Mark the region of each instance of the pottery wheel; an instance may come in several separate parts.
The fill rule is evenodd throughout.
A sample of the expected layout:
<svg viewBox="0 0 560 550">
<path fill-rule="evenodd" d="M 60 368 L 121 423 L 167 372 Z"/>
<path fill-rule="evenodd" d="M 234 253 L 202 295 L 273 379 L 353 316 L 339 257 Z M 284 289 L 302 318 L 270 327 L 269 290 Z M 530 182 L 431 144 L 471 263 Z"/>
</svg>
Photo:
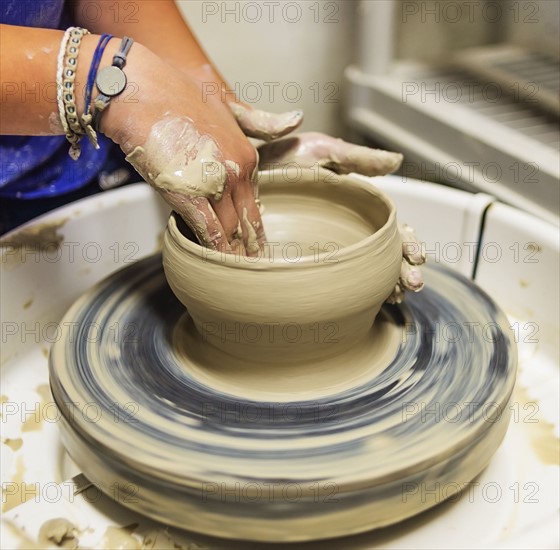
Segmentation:
<svg viewBox="0 0 560 550">
<path fill-rule="evenodd" d="M 346 535 L 393 523 L 433 506 L 460 491 L 485 467 L 506 433 L 509 417 L 508 404 L 515 380 L 516 354 L 506 319 L 489 297 L 470 281 L 446 269 L 428 266 L 425 270 L 426 287 L 421 293 L 408 295 L 403 305 L 383 307 L 368 341 L 350 357 L 340 357 L 302 371 L 255 372 L 255 365 L 232 365 L 227 356 L 213 356 L 214 369 L 205 369 L 203 343 L 184 309 L 168 289 L 159 254 L 129 266 L 97 285 L 74 304 L 62 321 L 63 336 L 53 347 L 50 358 L 51 389 L 63 416 L 62 437 L 68 452 L 91 480 L 123 504 L 165 523 L 215 536 L 266 541 L 306 540 Z"/>
</svg>

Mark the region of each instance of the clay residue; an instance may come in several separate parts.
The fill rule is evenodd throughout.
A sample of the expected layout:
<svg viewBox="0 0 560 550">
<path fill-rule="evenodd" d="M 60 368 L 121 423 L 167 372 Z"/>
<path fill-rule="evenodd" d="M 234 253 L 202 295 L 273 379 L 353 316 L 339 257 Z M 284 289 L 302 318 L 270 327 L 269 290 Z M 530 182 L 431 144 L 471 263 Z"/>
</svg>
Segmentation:
<svg viewBox="0 0 560 550">
<path fill-rule="evenodd" d="M 48 384 L 42 384 L 38 386 L 37 386 L 35 390 L 41 397 L 44 403 L 51 400 L 51 393 L 50 388 Z"/>
<path fill-rule="evenodd" d="M 560 439 L 554 434 L 554 425 L 543 420 L 539 420 L 538 424 L 534 425 L 531 434 L 531 442 L 535 452 L 541 461 L 545 464 L 560 466 Z"/>
<path fill-rule="evenodd" d="M 20 438 L 6 438 L 2 441 L 4 445 L 5 445 L 12 449 L 13 452 L 17 451 L 21 448 L 23 444 L 23 440 Z"/>
<path fill-rule="evenodd" d="M 238 163 L 230 160 L 226 160 L 224 164 L 225 164 L 226 168 L 227 168 L 234 173 L 235 173 L 236 177 L 240 177 L 240 167 Z"/>
<path fill-rule="evenodd" d="M 10 267 L 26 262 L 29 259 L 36 261 L 38 251 L 52 254 L 58 250 L 65 237 L 57 231 L 70 219 L 66 217 L 48 222 L 35 223 L 14 233 L 7 235 L 0 240 L 0 256 L 2 265 Z"/>
<path fill-rule="evenodd" d="M 41 401 L 34 404 L 36 406 L 28 410 L 24 421 L 21 428 L 22 432 L 36 431 L 41 429 L 43 421 L 45 417 L 43 410 L 48 404 L 52 403 L 52 399 L 49 386 L 47 383 L 39 386 L 34 390 L 39 394 Z"/>
<path fill-rule="evenodd" d="M 102 549 L 113 550 L 139 550 L 141 547 L 140 542 L 130 533 L 131 529 L 127 527 L 121 527 L 111 526 L 106 529 L 100 544 Z M 134 524 L 135 528 L 138 525 Z"/>
<path fill-rule="evenodd" d="M 2 512 L 6 512 L 15 507 L 33 498 L 37 498 L 38 492 L 38 485 L 35 483 L 27 483 L 24 481 L 25 469 L 25 465 L 22 456 L 19 456 L 16 461 L 16 469 L 10 482 L 6 484 L 3 484 L 2 497 L 3 503 Z"/>
<path fill-rule="evenodd" d="M 49 116 L 48 123 L 49 121 L 49 127 L 51 134 L 60 134 L 64 132 L 60 119 L 58 112 L 52 112 Z"/>
<path fill-rule="evenodd" d="M 38 540 L 39 543 L 47 547 L 54 545 L 61 548 L 67 548 L 74 549 L 78 548 L 78 531 L 74 525 L 68 520 L 64 518 L 55 518 L 47 521 L 42 525 L 39 531 Z"/>
<path fill-rule="evenodd" d="M 246 208 L 243 208 L 243 223 L 248 235 L 246 248 L 248 253 L 257 253 L 259 250 L 258 238 L 257 233 L 255 229 L 249 220 L 248 217 Z"/>
<path fill-rule="evenodd" d="M 193 542 L 186 542 L 182 540 L 180 542 L 174 537 L 172 537 L 167 529 L 153 529 L 147 533 L 144 537 L 141 548 L 143 550 L 165 550 L 171 549 L 182 550 L 206 550 L 207 546 L 202 546 Z"/>
<path fill-rule="evenodd" d="M 2 407 L 5 403 L 9 402 L 9 400 L 8 396 L 4 395 L 1 395 L 0 398 L 0 407 Z M 3 414 L 2 415 L 2 410 L 0 410 L 0 418 L 2 418 Z"/>
<path fill-rule="evenodd" d="M 534 253 L 538 253 L 542 252 L 542 246 L 535 242 L 529 242 L 528 244 L 527 242 L 526 248 L 529 252 Z"/>
<path fill-rule="evenodd" d="M 0 239 L 0 249 L 13 248 L 21 248 L 25 247 L 38 250 L 50 249 L 54 246 L 58 248 L 64 237 L 58 233 L 58 230 L 65 225 L 69 218 L 64 218 L 42 223 L 35 223 L 17 232 Z"/>
<path fill-rule="evenodd" d="M 532 449 L 538 458 L 543 464 L 560 466 L 560 440 L 557 436 L 555 430 L 555 426 L 551 423 L 543 419 L 536 408 L 536 414 L 529 419 L 525 419 L 523 425 L 527 432 Z M 534 404 L 538 406 L 538 401 L 530 398 L 529 394 L 527 389 L 517 384 L 514 393 L 519 403 L 525 405 L 530 404 Z"/>
<path fill-rule="evenodd" d="M 166 118 L 153 126 L 145 144 L 134 148 L 126 158 L 142 176 L 149 183 L 159 191 L 165 193 L 174 192 L 193 198 L 202 197 L 219 200 L 223 193 L 227 175 L 227 170 L 219 148 L 214 139 L 208 135 L 201 135 L 190 118 Z"/>
</svg>

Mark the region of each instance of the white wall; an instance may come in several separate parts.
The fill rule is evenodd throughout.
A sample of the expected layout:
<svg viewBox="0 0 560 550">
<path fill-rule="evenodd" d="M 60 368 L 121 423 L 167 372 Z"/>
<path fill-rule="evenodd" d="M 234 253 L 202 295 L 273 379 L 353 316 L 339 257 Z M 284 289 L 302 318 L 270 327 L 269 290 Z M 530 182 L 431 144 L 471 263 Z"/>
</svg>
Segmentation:
<svg viewBox="0 0 560 550">
<path fill-rule="evenodd" d="M 506 20 L 509 16 L 506 5 L 492 0 L 400 0 L 396 3 L 395 16 L 397 49 L 396 57 L 433 60 L 445 60 L 449 53 L 460 49 L 500 42 L 504 36 Z"/>
<path fill-rule="evenodd" d="M 556 0 L 526 0 L 522 1 L 506 0 L 507 7 L 511 16 L 507 22 L 506 37 L 507 41 L 517 43 L 532 49 L 542 51 L 558 57 L 560 53 L 560 2 Z"/>
<path fill-rule="evenodd" d="M 412 58 L 445 60 L 447 54 L 458 49 L 502 42 L 508 42 L 520 44 L 532 49 L 544 51 L 558 56 L 560 36 L 560 1 L 553 0 L 394 0 L 397 56 L 401 58 Z M 363 0 L 369 4 L 373 0 Z"/>
<path fill-rule="evenodd" d="M 342 76 L 345 66 L 351 62 L 354 8 L 354 0 L 276 0 L 240 1 L 176 0 L 180 9 L 205 49 L 232 87 L 238 90 L 240 98 L 258 108 L 279 112 L 303 107 L 305 115 L 303 130 L 316 130 L 339 136 L 344 131 L 341 117 L 343 92 Z"/>
</svg>

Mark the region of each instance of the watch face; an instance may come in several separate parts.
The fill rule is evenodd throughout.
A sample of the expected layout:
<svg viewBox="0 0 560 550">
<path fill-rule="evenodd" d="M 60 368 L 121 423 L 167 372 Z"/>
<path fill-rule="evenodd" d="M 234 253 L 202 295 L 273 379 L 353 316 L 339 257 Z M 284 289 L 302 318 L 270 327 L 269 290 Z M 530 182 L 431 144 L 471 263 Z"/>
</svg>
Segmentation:
<svg viewBox="0 0 560 550">
<path fill-rule="evenodd" d="M 125 89 L 127 81 L 125 73 L 119 68 L 115 66 L 108 66 L 99 71 L 96 80 L 96 85 L 99 91 L 103 94 L 111 97 L 120 94 Z"/>
</svg>

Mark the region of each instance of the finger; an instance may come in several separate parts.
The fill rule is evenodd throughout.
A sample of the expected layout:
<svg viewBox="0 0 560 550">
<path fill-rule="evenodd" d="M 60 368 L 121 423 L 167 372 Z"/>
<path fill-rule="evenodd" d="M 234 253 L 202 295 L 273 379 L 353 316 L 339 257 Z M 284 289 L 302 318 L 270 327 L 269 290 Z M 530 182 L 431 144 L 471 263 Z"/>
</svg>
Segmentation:
<svg viewBox="0 0 560 550">
<path fill-rule="evenodd" d="M 296 110 L 278 114 L 256 109 L 251 109 L 238 103 L 229 102 L 229 106 L 235 117 L 240 127 L 246 136 L 259 139 L 266 141 L 270 141 L 286 135 L 301 125 L 303 121 L 303 112 L 300 110 Z"/>
<path fill-rule="evenodd" d="M 386 302 L 390 304 L 401 304 L 404 298 L 404 292 L 401 286 L 397 283 L 391 295 L 387 298 Z"/>
<path fill-rule="evenodd" d="M 421 270 L 417 267 L 410 265 L 404 258 L 401 265 L 399 283 L 404 289 L 409 290 L 416 292 L 420 291 L 424 285 L 423 278 Z"/>
<path fill-rule="evenodd" d="M 292 136 L 281 139 L 260 145 L 257 150 L 258 154 L 258 164 L 259 170 L 266 170 L 278 165 L 286 164 L 290 162 L 296 162 L 304 168 L 312 166 L 318 162 L 313 152 L 304 151 L 304 147 L 299 136 Z"/>
<path fill-rule="evenodd" d="M 410 265 L 421 265 L 425 263 L 426 258 L 425 251 L 417 237 L 414 229 L 406 224 L 399 224 L 399 230 L 402 240 L 402 248 L 403 256 Z"/>
<path fill-rule="evenodd" d="M 191 197 L 182 195 L 174 192 L 169 192 L 166 197 L 167 202 L 171 205 L 193 232 L 201 245 L 216 250 L 226 252 L 231 252 L 232 250 L 227 239 L 225 231 L 212 207 L 207 199 L 203 197 Z"/>
<path fill-rule="evenodd" d="M 332 169 L 338 173 L 345 174 L 353 172 L 368 176 L 377 176 L 389 174 L 397 170 L 403 162 L 403 154 L 351 144 L 340 140 L 336 140 L 340 142 L 338 147 L 331 152 L 331 159 L 327 167 Z"/>
<path fill-rule="evenodd" d="M 217 217 L 223 228 L 227 240 L 231 248 L 235 252 L 244 253 L 243 235 L 240 221 L 232 200 L 231 194 L 229 191 L 218 201 L 210 200 L 210 203 Z"/>
<path fill-rule="evenodd" d="M 303 148 L 307 151 L 307 155 L 315 154 L 320 165 L 341 174 L 345 174 L 353 172 L 368 176 L 376 176 L 388 174 L 398 169 L 404 159 L 402 154 L 357 145 L 319 133 L 308 133 L 298 136 Z"/>
<path fill-rule="evenodd" d="M 403 159 L 402 154 L 355 145 L 321 133 L 308 132 L 259 146 L 260 166 L 263 170 L 268 165 L 296 162 L 303 167 L 312 167 L 318 165 L 341 174 L 354 172 L 369 176 L 385 175 L 398 169 Z"/>
<path fill-rule="evenodd" d="M 258 204 L 254 197 L 251 185 L 247 182 L 241 182 L 235 188 L 232 195 L 233 203 L 239 217 L 240 221 L 245 249 L 248 256 L 257 256 L 262 249 L 266 240 L 262 219 L 260 213 Z"/>
</svg>

